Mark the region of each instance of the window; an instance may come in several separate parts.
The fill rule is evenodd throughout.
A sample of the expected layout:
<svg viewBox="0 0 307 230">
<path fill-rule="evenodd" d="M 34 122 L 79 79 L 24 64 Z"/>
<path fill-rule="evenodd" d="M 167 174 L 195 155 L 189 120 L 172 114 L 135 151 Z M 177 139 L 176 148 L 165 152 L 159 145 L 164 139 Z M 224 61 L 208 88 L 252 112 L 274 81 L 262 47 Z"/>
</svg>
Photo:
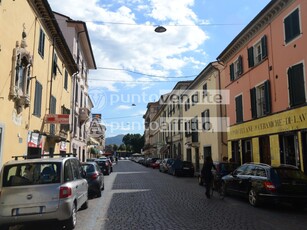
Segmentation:
<svg viewBox="0 0 307 230">
<path fill-rule="evenodd" d="M 267 39 L 266 35 L 264 35 L 259 42 L 258 42 L 253 46 L 248 49 L 248 65 L 250 68 L 258 64 L 267 57 Z"/>
<path fill-rule="evenodd" d="M 38 52 L 43 59 L 44 57 L 44 52 L 45 38 L 45 34 L 41 28 L 40 30 L 39 43 Z"/>
<path fill-rule="evenodd" d="M 203 97 L 207 96 L 208 92 L 207 91 L 207 84 L 206 82 L 203 86 Z"/>
<path fill-rule="evenodd" d="M 198 92 L 197 92 L 193 94 L 191 98 L 192 102 L 192 106 L 194 106 L 197 102 L 198 104 Z"/>
<path fill-rule="evenodd" d="M 289 15 L 285 18 L 284 23 L 285 38 L 285 42 L 287 43 L 299 36 L 301 32 L 300 29 L 300 22 L 299 13 L 299 9 L 297 8 Z"/>
<path fill-rule="evenodd" d="M 54 54 L 53 63 L 53 72 L 54 78 L 57 74 L 57 70 L 58 68 L 57 61 L 57 56 L 58 55 Z"/>
<path fill-rule="evenodd" d="M 53 96 L 51 96 L 50 103 L 50 114 L 56 114 L 56 98 Z M 50 134 L 55 134 L 55 124 L 50 124 Z"/>
<path fill-rule="evenodd" d="M 67 90 L 68 88 L 68 74 L 67 70 L 65 70 L 64 79 L 64 89 Z"/>
<path fill-rule="evenodd" d="M 35 88 L 34 104 L 34 108 L 33 115 L 38 116 L 36 117 L 40 117 L 41 115 L 41 111 L 42 95 L 42 84 L 41 86 L 40 82 L 36 81 Z"/>
<path fill-rule="evenodd" d="M 235 98 L 236 114 L 236 122 L 239 123 L 243 122 L 243 108 L 242 99 L 242 95 L 240 95 Z"/>
<path fill-rule="evenodd" d="M 230 66 L 230 77 L 231 81 L 232 81 L 239 77 L 243 72 L 242 56 L 239 56 L 237 60 L 233 63 Z"/>
<path fill-rule="evenodd" d="M 305 87 L 304 76 L 303 63 L 300 63 L 289 68 L 288 71 L 288 81 L 289 89 L 290 105 L 291 107 L 303 104 L 306 102 L 305 93 Z"/>
<path fill-rule="evenodd" d="M 201 115 L 202 117 L 202 128 L 205 132 L 206 131 L 210 130 L 211 126 L 210 120 L 209 109 L 205 110 L 204 113 L 203 111 Z"/>
<path fill-rule="evenodd" d="M 251 98 L 251 104 L 252 118 L 255 118 L 263 116 L 269 114 L 271 111 L 271 104 L 270 87 L 270 83 L 271 82 L 267 81 L 265 83 L 257 87 L 255 87 L 250 90 Z"/>
<path fill-rule="evenodd" d="M 189 110 L 190 108 L 190 100 L 189 97 L 185 103 L 185 111 Z"/>
</svg>

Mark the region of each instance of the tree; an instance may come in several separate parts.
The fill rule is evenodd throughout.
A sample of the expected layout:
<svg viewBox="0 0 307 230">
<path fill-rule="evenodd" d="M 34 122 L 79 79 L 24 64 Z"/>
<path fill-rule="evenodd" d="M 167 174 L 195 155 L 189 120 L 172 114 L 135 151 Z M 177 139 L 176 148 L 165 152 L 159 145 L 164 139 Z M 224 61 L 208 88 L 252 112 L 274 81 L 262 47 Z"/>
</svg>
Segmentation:
<svg viewBox="0 0 307 230">
<path fill-rule="evenodd" d="M 139 152 L 140 154 L 142 147 L 143 149 L 144 143 L 144 136 L 143 136 L 139 134 L 128 134 L 123 137 L 123 142 L 127 147 L 127 151 L 129 148 L 130 147 L 133 152 Z"/>
</svg>

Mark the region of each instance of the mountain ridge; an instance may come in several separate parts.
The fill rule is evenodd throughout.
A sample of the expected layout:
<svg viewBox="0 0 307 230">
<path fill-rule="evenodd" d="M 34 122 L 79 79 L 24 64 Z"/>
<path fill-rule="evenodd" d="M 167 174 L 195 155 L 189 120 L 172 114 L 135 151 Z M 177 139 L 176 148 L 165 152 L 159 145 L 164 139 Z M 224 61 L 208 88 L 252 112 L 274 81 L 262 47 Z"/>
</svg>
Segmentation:
<svg viewBox="0 0 307 230">
<path fill-rule="evenodd" d="M 106 139 L 106 143 L 104 144 L 108 145 L 112 145 L 115 144 L 119 146 L 124 143 L 122 141 L 122 140 L 125 135 L 124 134 L 121 134 L 117 135 L 113 137 L 107 137 Z"/>
</svg>

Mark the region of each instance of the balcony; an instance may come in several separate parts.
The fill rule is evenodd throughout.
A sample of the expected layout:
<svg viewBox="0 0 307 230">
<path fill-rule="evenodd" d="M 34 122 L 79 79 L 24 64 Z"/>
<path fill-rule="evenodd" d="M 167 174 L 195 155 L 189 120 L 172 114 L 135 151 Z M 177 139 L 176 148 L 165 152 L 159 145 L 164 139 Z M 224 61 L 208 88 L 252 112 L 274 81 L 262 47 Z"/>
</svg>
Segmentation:
<svg viewBox="0 0 307 230">
<path fill-rule="evenodd" d="M 89 117 L 90 113 L 89 109 L 85 107 L 81 107 L 80 109 L 79 107 L 79 119 L 80 123 L 84 123 Z"/>
</svg>

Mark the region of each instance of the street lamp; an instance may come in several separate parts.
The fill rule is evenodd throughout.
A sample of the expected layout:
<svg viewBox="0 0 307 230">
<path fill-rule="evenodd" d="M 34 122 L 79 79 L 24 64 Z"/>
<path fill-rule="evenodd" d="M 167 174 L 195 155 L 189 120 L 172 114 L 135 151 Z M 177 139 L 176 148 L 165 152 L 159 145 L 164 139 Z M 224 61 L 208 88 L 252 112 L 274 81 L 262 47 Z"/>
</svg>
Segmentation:
<svg viewBox="0 0 307 230">
<path fill-rule="evenodd" d="M 161 26 L 157 26 L 154 31 L 158 33 L 161 33 L 166 32 L 167 29 L 165 27 Z"/>
</svg>

